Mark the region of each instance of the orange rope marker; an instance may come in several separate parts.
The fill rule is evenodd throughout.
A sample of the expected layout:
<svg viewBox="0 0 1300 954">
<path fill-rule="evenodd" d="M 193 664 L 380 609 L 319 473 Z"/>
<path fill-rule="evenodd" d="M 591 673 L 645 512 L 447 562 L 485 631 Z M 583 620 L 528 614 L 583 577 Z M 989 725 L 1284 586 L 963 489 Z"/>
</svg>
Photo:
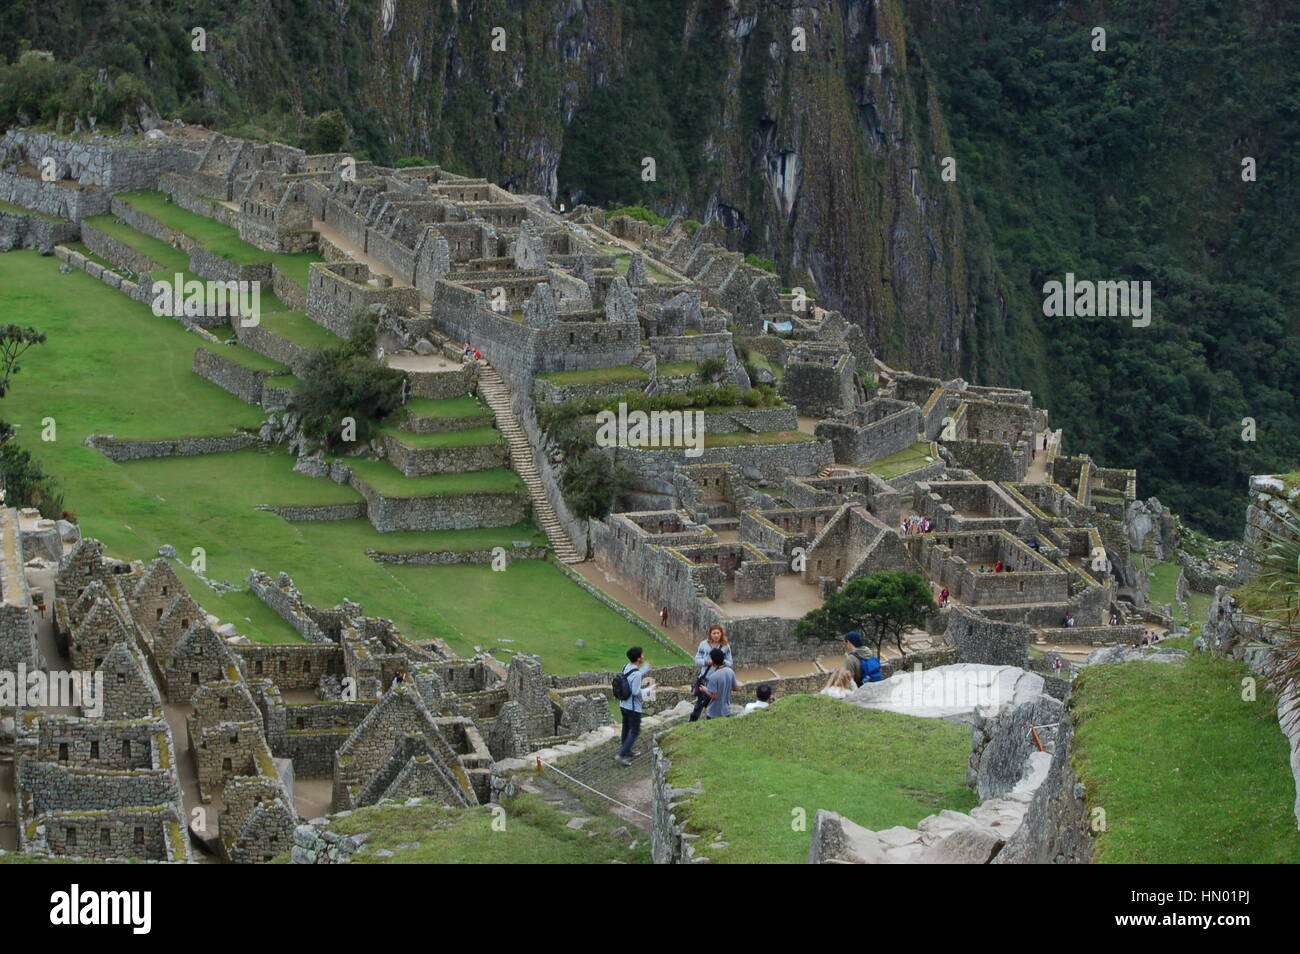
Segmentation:
<svg viewBox="0 0 1300 954">
<path fill-rule="evenodd" d="M 1030 732 L 1034 742 L 1040 752 L 1045 751 L 1035 727 L 1031 726 Z"/>
</svg>

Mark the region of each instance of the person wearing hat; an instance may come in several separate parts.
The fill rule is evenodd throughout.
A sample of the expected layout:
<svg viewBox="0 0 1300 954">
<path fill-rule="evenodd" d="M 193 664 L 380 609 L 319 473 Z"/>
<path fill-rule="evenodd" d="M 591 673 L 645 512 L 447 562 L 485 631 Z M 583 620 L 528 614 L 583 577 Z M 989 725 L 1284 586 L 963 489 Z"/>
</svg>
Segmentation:
<svg viewBox="0 0 1300 954">
<path fill-rule="evenodd" d="M 863 648 L 863 637 L 859 632 L 853 631 L 846 634 L 844 640 L 846 653 L 844 667 L 852 676 L 856 686 L 860 686 L 869 681 L 880 681 L 883 677 L 879 660 Z"/>
</svg>

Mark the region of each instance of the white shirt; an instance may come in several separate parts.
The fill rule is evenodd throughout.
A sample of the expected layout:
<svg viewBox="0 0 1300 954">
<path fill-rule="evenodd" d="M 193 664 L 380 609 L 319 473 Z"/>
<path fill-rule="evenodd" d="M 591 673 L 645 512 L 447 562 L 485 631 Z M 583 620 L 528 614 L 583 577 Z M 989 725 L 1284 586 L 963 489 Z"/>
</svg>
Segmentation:
<svg viewBox="0 0 1300 954">
<path fill-rule="evenodd" d="M 757 709 L 765 709 L 769 707 L 770 703 L 761 701 L 756 701 L 745 704 L 745 711 L 753 711 Z"/>
</svg>

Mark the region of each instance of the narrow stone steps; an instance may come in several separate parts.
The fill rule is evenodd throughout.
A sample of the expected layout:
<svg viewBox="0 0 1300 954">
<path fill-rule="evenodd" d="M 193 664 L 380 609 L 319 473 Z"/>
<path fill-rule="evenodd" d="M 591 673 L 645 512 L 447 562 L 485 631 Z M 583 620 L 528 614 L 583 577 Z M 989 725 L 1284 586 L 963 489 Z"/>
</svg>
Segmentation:
<svg viewBox="0 0 1300 954">
<path fill-rule="evenodd" d="M 542 483 L 531 445 L 514 415 L 508 387 L 495 369 L 485 363 L 479 377 L 479 393 L 493 411 L 497 426 L 509 444 L 512 466 L 527 488 L 534 510 L 534 520 L 546 535 L 558 559 L 565 563 L 581 562 L 576 548 L 565 532 L 553 510 Z"/>
</svg>

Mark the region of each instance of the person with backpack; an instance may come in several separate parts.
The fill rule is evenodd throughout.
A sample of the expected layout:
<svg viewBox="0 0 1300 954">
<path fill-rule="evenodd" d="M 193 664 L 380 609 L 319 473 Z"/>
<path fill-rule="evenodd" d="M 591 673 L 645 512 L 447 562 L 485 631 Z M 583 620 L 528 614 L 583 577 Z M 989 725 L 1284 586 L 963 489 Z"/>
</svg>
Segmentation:
<svg viewBox="0 0 1300 954">
<path fill-rule="evenodd" d="M 707 638 L 699 644 L 695 657 L 695 662 L 700 668 L 691 691 L 695 698 L 694 706 L 689 721 L 696 722 L 711 700 L 703 688 L 713 669 L 710 656 L 713 649 L 721 649 L 724 654 L 727 666 L 732 666 L 732 652 L 722 626 L 716 623 L 709 627 Z"/>
<path fill-rule="evenodd" d="M 844 639 L 846 651 L 844 668 L 851 674 L 855 685 L 859 687 L 868 682 L 880 681 L 883 677 L 881 666 L 877 657 L 868 653 L 863 647 L 863 639 L 860 633 L 854 631 L 846 634 Z"/>
<path fill-rule="evenodd" d="M 642 754 L 633 748 L 640 733 L 643 710 L 643 695 L 649 687 L 642 688 L 643 677 L 650 671 L 649 661 L 644 659 L 642 646 L 633 646 L 627 652 L 628 663 L 620 673 L 614 677 L 612 686 L 613 694 L 619 705 L 622 726 L 621 731 L 621 747 L 614 760 L 625 767 L 631 765 L 631 759 Z"/>
</svg>

